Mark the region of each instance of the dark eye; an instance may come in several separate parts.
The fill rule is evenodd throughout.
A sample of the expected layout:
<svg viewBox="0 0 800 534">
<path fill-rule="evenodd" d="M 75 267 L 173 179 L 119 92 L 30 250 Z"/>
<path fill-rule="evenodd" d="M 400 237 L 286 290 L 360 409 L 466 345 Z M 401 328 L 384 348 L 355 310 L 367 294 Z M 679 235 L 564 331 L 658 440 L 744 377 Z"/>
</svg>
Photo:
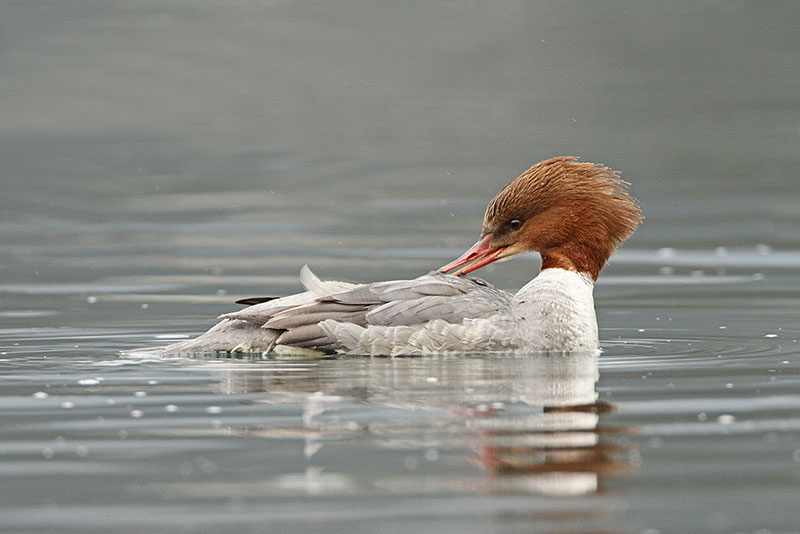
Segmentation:
<svg viewBox="0 0 800 534">
<path fill-rule="evenodd" d="M 516 231 L 520 229 L 522 226 L 522 221 L 519 219 L 514 219 L 509 222 L 509 227 L 512 231 Z"/>
</svg>

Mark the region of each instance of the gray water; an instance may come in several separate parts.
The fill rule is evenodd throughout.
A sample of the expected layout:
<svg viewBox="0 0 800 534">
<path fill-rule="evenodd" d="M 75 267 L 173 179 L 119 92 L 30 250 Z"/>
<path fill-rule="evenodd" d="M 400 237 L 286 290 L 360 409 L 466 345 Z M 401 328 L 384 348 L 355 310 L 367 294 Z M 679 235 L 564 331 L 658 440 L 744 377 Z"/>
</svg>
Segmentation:
<svg viewBox="0 0 800 534">
<path fill-rule="evenodd" d="M 0 530 L 4 533 L 133 532 L 289 532 L 800 533 L 800 3 L 424 2 L 318 1 L 127 2 L 107 1 L 0 2 Z M 361 281 L 418 276 L 451 260 L 477 238 L 484 206 L 501 187 L 537 160 L 568 153 L 621 170 L 648 219 L 602 273 L 595 294 L 603 353 L 599 358 L 532 355 L 306 360 L 130 359 L 119 352 L 197 335 L 242 296 L 279 295 L 299 290 L 296 274 L 305 262 L 324 278 Z M 481 270 L 481 276 L 506 290 L 520 287 L 538 270 L 538 258 L 525 257 Z"/>
</svg>

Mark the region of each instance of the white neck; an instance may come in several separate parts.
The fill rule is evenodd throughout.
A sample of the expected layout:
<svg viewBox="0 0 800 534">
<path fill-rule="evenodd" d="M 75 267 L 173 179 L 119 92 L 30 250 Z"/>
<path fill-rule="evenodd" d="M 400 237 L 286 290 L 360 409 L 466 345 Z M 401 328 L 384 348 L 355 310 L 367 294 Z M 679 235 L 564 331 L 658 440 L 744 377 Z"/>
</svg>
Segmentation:
<svg viewBox="0 0 800 534">
<path fill-rule="evenodd" d="M 564 347 L 560 350 L 596 350 L 598 346 L 598 334 L 592 293 L 594 284 L 590 275 L 558 268 L 549 268 L 543 270 L 532 280 L 517 292 L 512 302 L 512 312 L 520 320 L 528 325 L 532 333 L 539 337 L 544 336 L 553 347 Z"/>
</svg>

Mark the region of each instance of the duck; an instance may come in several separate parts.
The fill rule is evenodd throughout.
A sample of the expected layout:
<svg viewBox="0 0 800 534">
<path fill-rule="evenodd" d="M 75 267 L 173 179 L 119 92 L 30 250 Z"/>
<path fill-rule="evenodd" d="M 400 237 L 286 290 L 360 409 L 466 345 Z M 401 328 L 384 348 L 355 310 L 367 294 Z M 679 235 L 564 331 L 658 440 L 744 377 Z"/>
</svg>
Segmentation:
<svg viewBox="0 0 800 534">
<path fill-rule="evenodd" d="M 382 281 L 359 284 L 321 280 L 306 265 L 301 268 L 299 278 L 306 291 L 278 298 L 258 297 L 236 301 L 247 307 L 218 316 L 219 322 L 199 337 L 174 343 L 158 350 L 163 355 L 208 353 L 315 354 L 351 354 L 377 356 L 408 356 L 438 353 L 528 353 L 599 352 L 598 330 L 593 295 L 594 286 L 605 263 L 643 220 L 642 210 L 617 171 L 601 164 L 579 161 L 577 157 L 563 156 L 540 161 L 502 188 L 486 208 L 479 240 L 452 263 L 413 279 Z M 489 264 L 529 252 L 538 252 L 542 258 L 539 273 L 513 294 L 468 274 Z"/>
</svg>

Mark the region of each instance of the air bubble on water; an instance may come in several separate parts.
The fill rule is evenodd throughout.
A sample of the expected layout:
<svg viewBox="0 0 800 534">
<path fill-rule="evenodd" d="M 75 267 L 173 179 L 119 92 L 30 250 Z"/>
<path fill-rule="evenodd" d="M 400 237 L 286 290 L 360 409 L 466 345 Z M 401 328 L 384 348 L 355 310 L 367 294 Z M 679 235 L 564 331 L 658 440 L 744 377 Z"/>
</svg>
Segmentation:
<svg viewBox="0 0 800 534">
<path fill-rule="evenodd" d="M 76 447 L 76 454 L 81 457 L 84 457 L 88 455 L 88 449 L 85 445 L 80 445 Z"/>
<path fill-rule="evenodd" d="M 167 412 L 173 413 L 177 411 L 178 411 L 178 407 L 176 405 L 172 404 L 167 404 L 169 405 L 164 406 L 164 410 Z"/>
<path fill-rule="evenodd" d="M 752 278 L 755 280 L 764 280 L 765 276 L 763 273 L 757 272 L 752 275 Z"/>
<path fill-rule="evenodd" d="M 735 416 L 734 416 L 730 414 L 721 414 L 721 415 L 717 417 L 717 421 L 719 424 L 728 425 L 733 424 L 735 421 Z"/>
<path fill-rule="evenodd" d="M 728 250 L 725 246 L 720 246 L 715 248 L 714 253 L 717 257 L 726 257 L 728 254 Z"/>
<path fill-rule="evenodd" d="M 659 274 L 664 275 L 670 275 L 674 274 L 674 268 L 670 266 L 663 266 L 659 268 Z"/>
<path fill-rule="evenodd" d="M 75 406 L 74 402 L 68 401 L 64 401 L 60 403 L 60 405 L 62 408 L 69 409 L 73 408 Z"/>
<path fill-rule="evenodd" d="M 138 391 L 134 392 L 134 394 L 135 397 L 143 397 L 147 396 L 147 392 L 145 391 Z"/>
<path fill-rule="evenodd" d="M 141 309 L 145 310 L 149 308 L 149 304 L 147 303 L 143 303 L 140 305 Z"/>
<path fill-rule="evenodd" d="M 675 256 L 675 249 L 668 247 L 663 247 L 658 250 L 658 255 L 663 258 L 670 258 Z"/>
<path fill-rule="evenodd" d="M 85 386 L 92 385 L 96 385 L 100 383 L 100 379 L 94 378 L 89 378 L 87 379 L 82 379 L 78 380 L 78 384 L 81 385 Z"/>
<path fill-rule="evenodd" d="M 769 334 L 765 334 L 764 337 L 767 338 L 776 338 L 777 336 L 777 334 L 771 333 Z"/>
<path fill-rule="evenodd" d="M 131 417 L 135 418 L 139 418 L 143 416 L 143 412 L 140 410 L 131 410 L 130 415 Z"/>
<path fill-rule="evenodd" d="M 436 377 L 432 376 L 426 378 L 426 382 L 431 383 L 437 383 L 439 379 Z"/>
<path fill-rule="evenodd" d="M 96 296 L 88 296 L 86 299 L 87 303 L 92 304 L 98 303 L 97 302 L 98 300 Z"/>
<path fill-rule="evenodd" d="M 219 406 L 209 406 L 204 410 L 209 414 L 218 414 L 222 412 L 222 408 Z"/>
<path fill-rule="evenodd" d="M 43 391 L 36 391 L 32 396 L 37 399 L 44 399 L 48 397 L 49 396 L 48 393 L 47 393 Z"/>
<path fill-rule="evenodd" d="M 705 412 L 701 412 L 697 414 L 697 417 L 698 421 L 706 421 L 707 417 L 707 415 Z"/>
<path fill-rule="evenodd" d="M 772 250 L 770 246 L 765 244 L 757 244 L 755 245 L 756 251 L 759 255 L 767 255 L 771 254 Z"/>
</svg>

